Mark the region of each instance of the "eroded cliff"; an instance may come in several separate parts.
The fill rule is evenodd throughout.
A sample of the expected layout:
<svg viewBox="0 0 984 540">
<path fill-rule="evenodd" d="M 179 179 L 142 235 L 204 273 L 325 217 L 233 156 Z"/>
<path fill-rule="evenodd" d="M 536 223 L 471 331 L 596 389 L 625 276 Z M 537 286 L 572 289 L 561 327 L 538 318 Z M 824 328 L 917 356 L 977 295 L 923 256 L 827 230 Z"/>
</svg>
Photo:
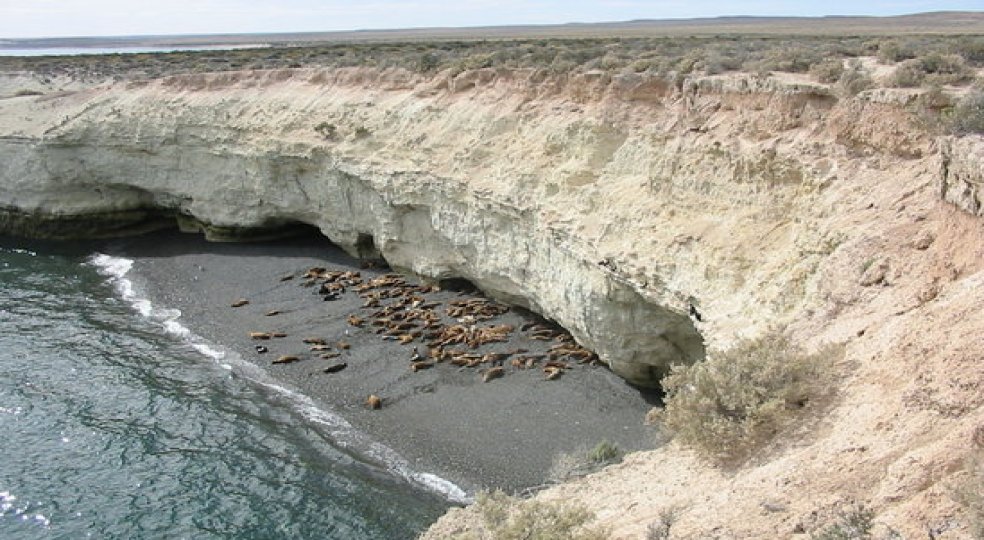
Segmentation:
<svg viewBox="0 0 984 540">
<path fill-rule="evenodd" d="M 920 506 L 940 494 L 956 465 L 938 463 L 911 488 L 902 464 L 952 451 L 984 413 L 972 391 L 942 396 L 952 371 L 979 379 L 967 336 L 980 326 L 979 313 L 968 311 L 984 290 L 981 284 L 980 137 L 937 140 L 918 127 L 904 95 L 881 89 L 846 98 L 805 79 L 735 75 L 699 78 L 675 85 L 647 76 L 592 73 L 555 78 L 538 71 L 480 70 L 432 77 L 400 71 L 302 69 L 179 76 L 156 81 L 120 83 L 65 94 L 0 100 L 0 222 L 5 232 L 40 235 L 116 234 L 178 222 L 218 239 L 266 234 L 296 223 L 313 224 L 334 242 L 359 255 L 381 254 L 392 264 L 435 279 L 465 277 L 492 294 L 558 321 L 632 383 L 653 385 L 669 364 L 696 361 L 705 351 L 782 324 L 809 347 L 828 342 L 846 343 L 841 398 L 822 433 L 789 438 L 775 460 L 723 477 L 674 446 L 630 461 L 615 471 L 541 496 L 585 498 L 620 535 L 634 535 L 664 507 L 688 497 L 691 514 L 682 524 L 697 535 L 724 524 L 740 535 L 789 534 L 825 490 L 871 500 L 879 512 L 911 526 Z M 604 485 L 641 477 L 678 478 L 676 485 L 616 497 Z M 789 480 L 772 497 L 784 500 L 782 518 L 746 519 L 771 500 L 762 484 L 770 476 Z M 922 390 L 884 374 L 900 368 L 886 362 L 898 354 Z M 848 446 L 862 448 L 850 475 L 821 475 L 848 466 Z M 927 326 L 927 319 L 945 321 L 963 336 L 954 346 L 942 328 Z M 713 488 L 698 502 L 683 488 L 696 482 Z M 877 429 L 888 429 L 892 441 L 871 442 Z M 728 496 L 729 512 L 711 512 Z M 853 409 L 864 404 L 871 413 L 859 418 Z"/>
</svg>

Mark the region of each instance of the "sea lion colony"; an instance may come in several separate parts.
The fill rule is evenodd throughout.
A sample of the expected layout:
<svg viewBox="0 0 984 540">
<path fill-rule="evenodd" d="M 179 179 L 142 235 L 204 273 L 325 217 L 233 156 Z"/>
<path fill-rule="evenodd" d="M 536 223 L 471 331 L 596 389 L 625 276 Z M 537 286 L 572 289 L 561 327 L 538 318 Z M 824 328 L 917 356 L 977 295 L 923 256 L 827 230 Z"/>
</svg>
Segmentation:
<svg viewBox="0 0 984 540">
<path fill-rule="evenodd" d="M 508 311 L 509 307 L 479 295 L 477 291 L 459 292 L 459 298 L 444 302 L 427 297 L 440 290 L 437 285 L 411 284 L 401 274 L 389 273 L 365 279 L 360 272 L 313 267 L 301 273 L 281 276 L 278 280 L 285 282 L 300 276 L 302 287 L 316 288 L 316 293 L 325 301 L 337 300 L 341 295 L 355 293 L 363 300 L 360 312 L 347 315 L 347 323 L 351 331 L 369 332 L 413 350 L 409 356 L 408 369 L 413 373 L 443 365 L 453 366 L 460 370 L 478 369 L 481 381 L 486 383 L 505 376 L 508 372 L 541 369 L 545 380 L 555 380 L 575 365 L 598 364 L 598 358 L 593 352 L 578 345 L 569 333 L 549 322 L 528 320 L 517 329 L 530 341 L 552 342 L 541 352 L 532 352 L 522 347 L 505 351 L 494 351 L 494 344 L 506 343 L 518 330 L 511 324 L 495 324 L 495 319 Z M 284 354 L 273 360 L 272 364 L 291 364 L 314 358 L 333 361 L 319 371 L 328 374 L 340 372 L 349 365 L 335 359 L 352 346 L 344 340 L 321 337 L 304 337 L 300 340 L 308 349 L 308 354 Z M 254 331 L 248 334 L 253 341 L 287 337 L 284 332 Z M 372 409 L 380 408 L 381 398 L 374 395 L 365 404 Z M 243 297 L 230 304 L 235 308 L 249 305 L 249 301 Z M 266 346 L 255 345 L 257 354 L 269 352 Z M 274 309 L 264 314 L 275 317 L 281 311 Z"/>
</svg>

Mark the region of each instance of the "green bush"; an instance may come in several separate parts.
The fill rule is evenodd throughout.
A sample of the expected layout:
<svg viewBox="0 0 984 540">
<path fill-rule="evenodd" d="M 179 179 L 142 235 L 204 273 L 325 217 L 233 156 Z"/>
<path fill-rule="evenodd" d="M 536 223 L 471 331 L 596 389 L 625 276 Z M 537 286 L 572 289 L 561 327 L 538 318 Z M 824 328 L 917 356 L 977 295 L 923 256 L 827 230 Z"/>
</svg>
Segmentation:
<svg viewBox="0 0 984 540">
<path fill-rule="evenodd" d="M 761 338 L 742 341 L 728 351 L 711 353 L 707 360 L 687 367 L 676 366 L 662 382 L 666 395 L 662 418 L 665 428 L 683 443 L 694 448 L 705 457 L 722 462 L 740 461 L 768 441 L 807 405 L 826 394 L 830 388 L 828 372 L 834 350 L 829 348 L 813 354 L 805 353 L 780 332 L 771 332 Z"/>
<path fill-rule="evenodd" d="M 497 491 L 492 493 L 478 493 L 475 507 L 482 519 L 482 530 L 477 532 L 476 538 L 494 540 L 523 540 L 527 539 L 550 540 L 603 540 L 609 537 L 606 529 L 586 527 L 594 517 L 593 513 L 576 504 L 560 502 L 543 502 L 517 499 Z"/>
<path fill-rule="evenodd" d="M 854 504 L 845 509 L 840 511 L 837 520 L 823 529 L 818 533 L 810 536 L 814 540 L 868 540 L 872 538 L 872 532 L 874 512 L 861 504 Z"/>
</svg>

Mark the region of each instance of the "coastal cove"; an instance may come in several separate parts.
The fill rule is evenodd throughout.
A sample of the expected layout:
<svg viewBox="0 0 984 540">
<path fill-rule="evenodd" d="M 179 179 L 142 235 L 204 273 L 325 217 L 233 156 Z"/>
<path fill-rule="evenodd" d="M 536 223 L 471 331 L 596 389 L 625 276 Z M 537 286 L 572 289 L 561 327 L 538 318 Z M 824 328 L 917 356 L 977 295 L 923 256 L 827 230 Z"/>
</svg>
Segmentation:
<svg viewBox="0 0 984 540">
<path fill-rule="evenodd" d="M 981 36 L 917 35 L 907 45 L 933 48 L 925 57 L 905 58 L 896 39 L 876 35 L 644 38 L 335 44 L 251 52 L 156 55 L 152 59 L 84 57 L 66 67 L 50 60 L 0 59 L 0 200 L 0 234 L 33 239 L 7 241 L 10 342 L 18 375 L 7 389 L 6 421 L 20 422 L 32 407 L 63 404 L 51 417 L 68 414 L 75 374 L 92 381 L 86 412 L 100 409 L 113 393 L 153 396 L 96 423 L 136 425 L 150 438 L 100 440 L 111 458 L 119 445 L 147 443 L 154 464 L 164 423 L 154 405 L 186 411 L 195 422 L 163 449 L 196 478 L 210 477 L 196 450 L 221 453 L 233 438 L 258 451 L 230 454 L 275 487 L 231 489 L 240 527 L 254 497 L 284 496 L 273 514 L 300 528 L 307 501 L 330 500 L 331 513 L 299 536 L 340 527 L 338 537 L 494 538 L 511 527 L 526 535 L 562 509 L 581 520 L 553 537 L 668 538 L 821 538 L 857 517 L 879 537 L 974 539 L 984 467 L 984 365 L 980 361 L 984 275 L 984 123 L 984 60 L 976 56 Z M 0 493 L 33 504 L 8 506 L 18 527 L 65 524 L 67 506 L 36 508 L 48 496 L 12 471 Z M 71 338 L 32 354 L 38 335 L 57 331 L 64 312 L 84 314 L 64 335 L 97 335 L 92 355 L 57 361 Z M 587 455 L 602 442 L 628 453 L 589 475 L 556 474 L 572 455 Z M 923 86 L 899 86 L 898 76 L 942 58 L 955 72 L 926 71 Z M 49 372 L 67 386 L 54 393 L 36 392 L 27 384 Z M 178 508 L 174 521 L 194 532 L 217 524 L 185 515 Z M 33 303 L 50 301 L 47 314 L 18 325 Z M 39 429 L 59 449 L 60 427 Z M 724 54 L 745 60 L 729 67 L 711 62 Z M 984 24 L 984 14 L 965 14 L 953 20 Z M 524 497 L 479 496 L 490 489 Z M 112 360 L 132 347 L 133 361 Z M 106 373 L 78 371 L 90 363 Z"/>
</svg>

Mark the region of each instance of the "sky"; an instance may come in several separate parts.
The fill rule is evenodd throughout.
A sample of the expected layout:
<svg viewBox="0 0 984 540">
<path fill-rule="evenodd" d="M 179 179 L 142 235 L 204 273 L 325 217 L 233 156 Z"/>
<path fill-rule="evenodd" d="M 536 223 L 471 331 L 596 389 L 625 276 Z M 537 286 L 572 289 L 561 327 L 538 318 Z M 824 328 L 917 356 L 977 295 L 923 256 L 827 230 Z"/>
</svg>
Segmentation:
<svg viewBox="0 0 984 540">
<path fill-rule="evenodd" d="M 890 15 L 943 10 L 984 10 L 984 0 L 828 0 L 824 1 L 782 0 L 460 0 L 60 0 L 0 0 L 0 38 L 78 36 L 97 36 L 326 31 L 392 28 L 566 23 L 725 16 L 730 15 L 785 16 L 857 15 Z"/>
</svg>

